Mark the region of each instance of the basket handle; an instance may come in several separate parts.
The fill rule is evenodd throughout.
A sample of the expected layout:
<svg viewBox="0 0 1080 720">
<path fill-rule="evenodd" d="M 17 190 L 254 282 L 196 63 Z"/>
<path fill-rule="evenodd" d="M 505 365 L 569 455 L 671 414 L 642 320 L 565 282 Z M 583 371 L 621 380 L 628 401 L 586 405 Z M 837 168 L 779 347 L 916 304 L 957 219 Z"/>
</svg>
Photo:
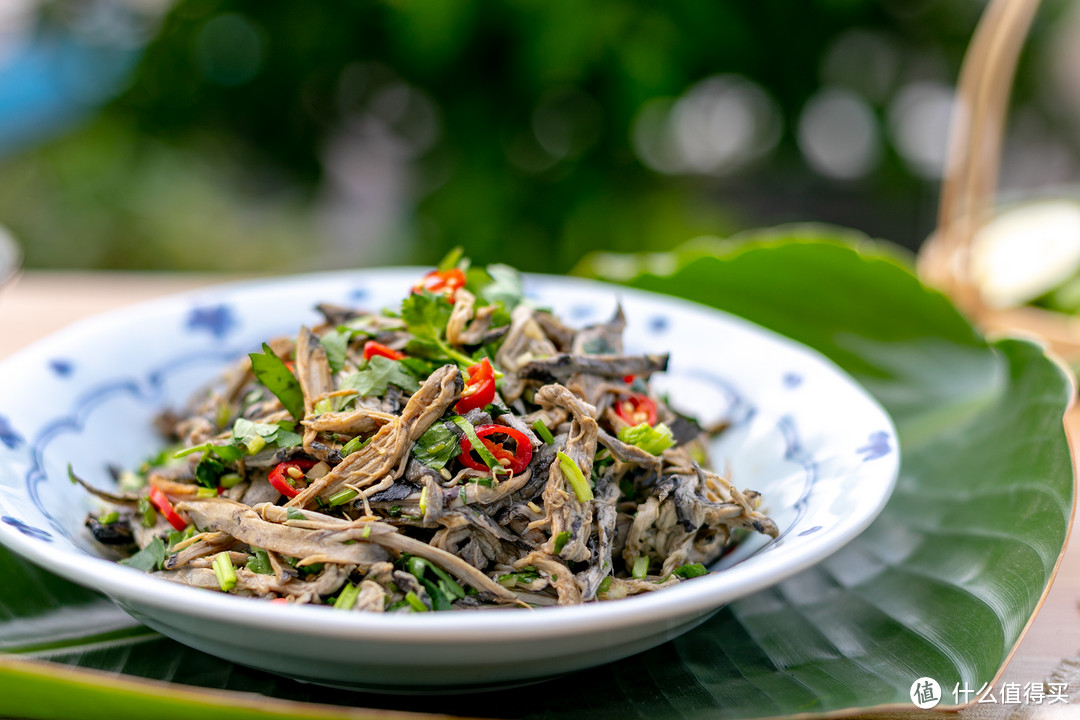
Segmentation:
<svg viewBox="0 0 1080 720">
<path fill-rule="evenodd" d="M 951 124 L 946 166 L 941 192 L 937 232 L 920 251 L 919 273 L 930 283 L 938 286 L 952 298 L 959 308 L 975 319 L 981 316 L 986 307 L 970 276 L 970 245 L 977 231 L 991 215 L 995 199 L 1006 114 L 1019 55 L 1041 0 L 991 0 L 979 22 L 962 64 L 958 83 L 957 100 Z"/>
</svg>

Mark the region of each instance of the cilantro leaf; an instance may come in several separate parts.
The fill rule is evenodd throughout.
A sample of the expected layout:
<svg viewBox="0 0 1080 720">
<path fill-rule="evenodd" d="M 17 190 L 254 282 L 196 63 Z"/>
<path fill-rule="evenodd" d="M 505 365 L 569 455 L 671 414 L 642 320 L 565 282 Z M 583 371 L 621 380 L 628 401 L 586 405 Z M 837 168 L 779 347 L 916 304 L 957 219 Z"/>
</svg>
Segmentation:
<svg viewBox="0 0 1080 720">
<path fill-rule="evenodd" d="M 507 265 L 499 264 L 487 265 L 486 269 L 491 281 L 479 290 L 479 297 L 489 304 L 501 304 L 507 311 L 511 311 L 522 301 L 524 294 L 522 279 L 517 270 Z"/>
<path fill-rule="evenodd" d="M 277 424 L 265 423 L 257 423 L 245 418 L 238 418 L 233 425 L 232 435 L 234 444 L 243 446 L 249 454 L 256 454 L 271 441 L 278 429 Z"/>
<path fill-rule="evenodd" d="M 304 404 L 303 393 L 299 382 L 296 377 L 265 342 L 262 353 L 251 353 L 252 369 L 256 378 L 279 399 L 287 411 L 298 421 L 302 420 L 304 416 Z"/>
<path fill-rule="evenodd" d="M 201 486 L 207 488 L 215 488 L 218 486 L 221 476 L 227 472 L 225 465 L 218 460 L 212 457 L 208 450 L 196 467 L 195 472 L 196 481 Z"/>
<path fill-rule="evenodd" d="M 460 454 L 460 445 L 457 435 L 442 422 L 433 425 L 418 438 L 412 449 L 412 454 L 417 460 L 425 465 L 434 469 L 442 469 L 453 458 Z"/>
<path fill-rule="evenodd" d="M 408 331 L 418 339 L 435 340 L 441 339 L 443 335 L 452 311 L 452 305 L 442 296 L 437 296 L 425 291 L 410 294 L 403 302 L 401 314 Z"/>
<path fill-rule="evenodd" d="M 260 574 L 273 575 L 274 571 L 269 559 L 267 551 L 262 548 L 252 547 L 252 556 L 245 565 L 249 571 Z"/>
<path fill-rule="evenodd" d="M 708 574 L 708 570 L 700 563 L 693 563 L 680 566 L 673 571 L 673 574 L 685 579 L 689 579 L 702 576 Z"/>
<path fill-rule="evenodd" d="M 418 379 L 400 362 L 376 355 L 362 364 L 358 371 L 347 376 L 341 382 L 341 389 L 347 389 L 356 390 L 360 396 L 380 396 L 386 393 L 388 385 L 394 385 L 408 392 L 416 392 L 420 386 Z"/>
<path fill-rule="evenodd" d="M 353 334 L 353 331 L 347 329 L 343 331 L 339 329 L 325 334 L 320 338 L 320 342 L 326 353 L 328 362 L 332 372 L 337 373 L 344 367 L 347 355 L 347 349 Z"/>
<path fill-rule="evenodd" d="M 289 448 L 301 445 L 304 437 L 300 434 L 280 426 L 274 438 L 274 442 L 280 448 Z"/>
<path fill-rule="evenodd" d="M 452 348 L 445 340 L 445 330 L 453 308 L 445 297 L 424 291 L 412 294 L 403 301 L 401 314 L 409 333 L 415 337 L 407 343 L 405 350 L 409 355 L 436 360 L 448 359 L 464 367 L 468 367 L 475 363 L 474 359 Z"/>
<path fill-rule="evenodd" d="M 166 554 L 164 543 L 160 537 L 156 537 L 147 546 L 130 557 L 119 561 L 120 564 L 147 572 L 162 569 Z"/>
</svg>

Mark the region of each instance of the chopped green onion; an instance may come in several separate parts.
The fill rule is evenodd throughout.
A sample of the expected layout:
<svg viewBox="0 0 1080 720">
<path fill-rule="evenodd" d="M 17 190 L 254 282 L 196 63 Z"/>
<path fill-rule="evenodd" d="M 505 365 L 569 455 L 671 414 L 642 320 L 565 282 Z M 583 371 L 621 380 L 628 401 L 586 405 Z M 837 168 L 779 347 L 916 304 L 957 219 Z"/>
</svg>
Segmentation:
<svg viewBox="0 0 1080 720">
<path fill-rule="evenodd" d="M 477 435 L 475 429 L 470 422 L 460 415 L 457 415 L 450 419 L 462 430 L 471 446 L 471 449 L 477 453 L 488 468 L 500 473 L 508 474 L 511 472 L 503 467 L 485 445 L 481 441 Z"/>
<path fill-rule="evenodd" d="M 557 457 L 559 464 L 561 470 L 568 483 L 574 491 L 579 501 L 583 503 L 592 500 L 594 496 L 588 481 L 575 461 L 563 452 L 559 451 Z"/>
<path fill-rule="evenodd" d="M 639 579 L 643 579 L 646 577 L 649 567 L 650 559 L 646 556 L 640 556 L 635 559 L 632 570 L 632 577 Z"/>
<path fill-rule="evenodd" d="M 365 439 L 357 436 L 345 444 L 340 450 L 340 454 L 343 459 L 365 446 L 370 439 L 370 438 Z"/>
<path fill-rule="evenodd" d="M 597 594 L 602 595 L 606 593 L 610 588 L 614 579 L 610 576 L 606 576 L 601 582 L 598 587 Z"/>
<path fill-rule="evenodd" d="M 430 609 L 427 606 L 414 592 L 411 591 L 406 594 L 405 599 L 415 612 L 426 612 Z"/>
<path fill-rule="evenodd" d="M 538 436 L 548 445 L 554 444 L 554 437 L 543 421 L 538 419 L 532 425 Z"/>
<path fill-rule="evenodd" d="M 426 485 L 422 488 L 419 503 L 419 511 L 422 516 L 426 515 L 427 504 L 428 490 Z"/>
<path fill-rule="evenodd" d="M 569 531 L 562 531 L 555 537 L 554 550 L 554 554 L 558 555 L 570 539 L 570 535 Z"/>
<path fill-rule="evenodd" d="M 221 476 L 219 482 L 222 487 L 229 489 L 236 486 L 243 480 L 242 476 L 237 473 L 227 473 Z"/>
<path fill-rule="evenodd" d="M 364 539 L 370 538 L 371 532 L 371 526 L 367 524 L 364 528 L 360 536 Z"/>
<path fill-rule="evenodd" d="M 303 512 L 298 509 L 290 506 L 287 510 L 286 516 L 287 520 L 302 520 L 307 519 Z"/>
<path fill-rule="evenodd" d="M 329 505 L 332 507 L 338 506 L 346 503 L 356 498 L 359 494 L 357 491 L 350 488 L 346 488 L 330 496 L 329 501 Z"/>
<path fill-rule="evenodd" d="M 202 498 L 210 498 L 218 496 L 218 492 L 216 488 L 211 488 L 199 487 L 197 490 L 197 497 Z"/>
<path fill-rule="evenodd" d="M 352 610 L 356 603 L 360 592 L 360 586 L 349 583 L 345 586 L 334 603 L 333 607 L 337 610 Z"/>
<path fill-rule="evenodd" d="M 667 449 L 675 444 L 672 432 L 668 426 L 660 422 L 654 427 L 645 422 L 636 425 L 620 428 L 617 434 L 618 439 L 624 442 L 635 446 L 658 457 Z"/>
<path fill-rule="evenodd" d="M 256 434 L 247 439 L 244 444 L 247 450 L 248 454 L 253 455 L 264 449 L 267 443 L 266 439 L 261 436 Z"/>
<path fill-rule="evenodd" d="M 102 525 L 108 525 L 117 522 L 119 518 L 119 514 L 117 511 L 113 511 L 106 514 L 101 515 L 98 519 L 98 523 Z"/>
<path fill-rule="evenodd" d="M 422 579 L 426 568 L 426 565 L 423 559 L 418 557 L 412 556 L 407 559 L 406 566 L 407 571 L 413 575 L 418 579 Z"/>
<path fill-rule="evenodd" d="M 212 562 L 213 570 L 218 580 L 220 587 L 223 592 L 229 592 L 235 587 L 237 580 L 235 569 L 233 565 L 228 551 L 224 551 L 217 554 Z"/>
<path fill-rule="evenodd" d="M 708 574 L 708 570 L 700 563 L 693 563 L 680 566 L 673 571 L 673 574 L 685 579 L 688 579 L 702 576 Z"/>
<path fill-rule="evenodd" d="M 316 402 L 313 408 L 314 415 L 329 413 L 333 411 L 333 406 L 332 399 L 328 398 L 325 398 Z"/>
</svg>

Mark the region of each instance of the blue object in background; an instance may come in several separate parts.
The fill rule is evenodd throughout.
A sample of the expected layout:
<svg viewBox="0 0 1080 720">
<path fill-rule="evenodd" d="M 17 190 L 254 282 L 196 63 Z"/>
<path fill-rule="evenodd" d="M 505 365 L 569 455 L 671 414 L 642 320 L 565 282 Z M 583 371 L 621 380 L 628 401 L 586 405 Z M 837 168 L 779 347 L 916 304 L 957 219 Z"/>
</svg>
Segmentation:
<svg viewBox="0 0 1080 720">
<path fill-rule="evenodd" d="M 31 32 L 19 39 L 8 57 L 0 59 L 0 156 L 6 156 L 75 126 L 97 107 L 113 97 L 122 90 L 141 53 L 141 44 L 127 42 L 91 43 L 69 28 L 50 27 Z"/>
</svg>

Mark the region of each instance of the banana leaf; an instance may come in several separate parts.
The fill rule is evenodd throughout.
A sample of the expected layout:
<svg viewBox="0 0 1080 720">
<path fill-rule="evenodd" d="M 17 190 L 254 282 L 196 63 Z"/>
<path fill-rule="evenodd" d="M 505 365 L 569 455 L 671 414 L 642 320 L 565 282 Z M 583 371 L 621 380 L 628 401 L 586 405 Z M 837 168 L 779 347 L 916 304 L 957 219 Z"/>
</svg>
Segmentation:
<svg viewBox="0 0 1080 720">
<path fill-rule="evenodd" d="M 801 227 L 781 229 L 724 243 L 696 244 L 668 256 L 591 257 L 579 272 L 685 298 L 735 313 L 818 349 L 862 382 L 895 417 L 903 456 L 898 486 L 883 514 L 866 532 L 828 560 L 773 588 L 732 604 L 692 633 L 638 656 L 527 688 L 479 695 L 387 696 L 318 688 L 237 666 L 182 646 L 135 624 L 100 595 L 78 588 L 0 549 L 0 715 L 31 718 L 107 718 L 392 717 L 401 712 L 456 716 L 520 718 L 747 718 L 793 714 L 826 715 L 878 708 L 911 708 L 908 691 L 918 677 L 935 677 L 942 689 L 942 706 L 954 704 L 953 687 L 979 688 L 993 680 L 1036 610 L 1061 554 L 1072 512 L 1074 475 L 1061 419 L 1073 392 L 1068 375 L 1031 343 L 1008 339 L 991 344 L 979 336 L 941 294 L 922 287 L 899 251 L 841 230 Z"/>
</svg>

